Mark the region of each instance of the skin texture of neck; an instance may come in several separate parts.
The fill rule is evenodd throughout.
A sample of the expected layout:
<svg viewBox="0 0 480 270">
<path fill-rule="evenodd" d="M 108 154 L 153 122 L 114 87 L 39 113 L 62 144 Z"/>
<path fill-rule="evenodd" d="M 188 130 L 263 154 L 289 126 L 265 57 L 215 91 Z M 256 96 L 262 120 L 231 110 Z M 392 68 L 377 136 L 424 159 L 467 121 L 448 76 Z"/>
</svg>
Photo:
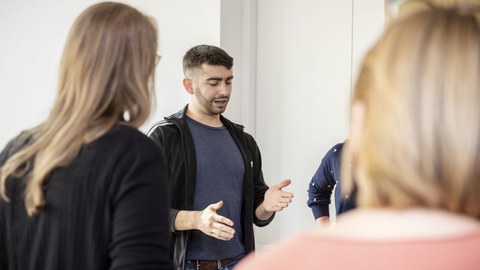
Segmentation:
<svg viewBox="0 0 480 270">
<path fill-rule="evenodd" d="M 186 112 L 187 116 L 196 121 L 205 125 L 213 127 L 219 127 L 223 126 L 223 124 L 220 119 L 220 115 L 218 114 L 213 115 L 202 112 L 201 108 L 197 108 L 194 104 L 190 103 Z"/>
</svg>

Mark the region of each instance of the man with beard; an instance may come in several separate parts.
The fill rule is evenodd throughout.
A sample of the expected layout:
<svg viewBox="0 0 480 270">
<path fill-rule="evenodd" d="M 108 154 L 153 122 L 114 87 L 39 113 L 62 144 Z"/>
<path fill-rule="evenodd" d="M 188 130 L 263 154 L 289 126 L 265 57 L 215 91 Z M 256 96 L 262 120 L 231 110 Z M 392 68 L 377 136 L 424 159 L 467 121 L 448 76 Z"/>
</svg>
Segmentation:
<svg viewBox="0 0 480 270">
<path fill-rule="evenodd" d="M 163 149 L 169 167 L 170 211 L 171 228 L 174 241 L 172 249 L 176 270 L 191 269 L 231 269 L 238 261 L 255 248 L 253 225 L 266 226 L 271 222 L 276 211 L 280 211 L 289 205 L 293 197 L 292 193 L 281 191 L 292 182 L 288 178 L 269 188 L 264 181 L 261 166 L 260 152 L 253 137 L 243 131 L 243 126 L 234 123 L 222 116 L 228 103 L 232 89 L 233 71 L 233 58 L 220 48 L 208 45 L 200 45 L 189 49 L 183 59 L 184 78 L 183 83 L 186 90 L 191 96 L 191 102 L 180 111 L 155 124 L 147 134 Z"/>
</svg>

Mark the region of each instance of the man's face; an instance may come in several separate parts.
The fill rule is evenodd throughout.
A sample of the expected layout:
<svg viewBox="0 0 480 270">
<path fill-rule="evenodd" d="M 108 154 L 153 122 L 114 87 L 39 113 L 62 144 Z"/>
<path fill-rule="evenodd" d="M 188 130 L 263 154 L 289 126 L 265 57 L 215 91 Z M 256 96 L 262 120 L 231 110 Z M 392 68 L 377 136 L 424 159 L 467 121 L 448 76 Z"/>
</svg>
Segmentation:
<svg viewBox="0 0 480 270">
<path fill-rule="evenodd" d="M 194 96 L 193 100 L 197 108 L 207 115 L 217 115 L 223 113 L 225 110 L 229 100 L 232 88 L 233 70 L 220 65 L 211 65 L 203 64 L 200 68 L 194 71 L 192 75 L 192 81 L 194 92 Z"/>
</svg>

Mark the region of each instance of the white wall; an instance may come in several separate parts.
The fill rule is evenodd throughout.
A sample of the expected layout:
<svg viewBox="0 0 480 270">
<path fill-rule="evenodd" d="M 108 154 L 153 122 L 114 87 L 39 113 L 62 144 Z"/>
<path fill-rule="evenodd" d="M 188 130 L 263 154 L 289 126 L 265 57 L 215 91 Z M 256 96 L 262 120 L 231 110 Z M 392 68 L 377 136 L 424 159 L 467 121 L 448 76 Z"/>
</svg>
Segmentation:
<svg viewBox="0 0 480 270">
<path fill-rule="evenodd" d="M 229 0 L 221 2 L 221 38 L 220 45 L 230 54 L 234 57 L 234 74 L 232 98 L 229 103 L 229 107 L 225 114 L 230 119 L 245 126 L 246 131 L 255 136 L 256 116 L 256 93 L 257 57 L 256 53 L 257 47 L 257 34 L 256 30 L 257 26 L 257 0 Z"/>
<path fill-rule="evenodd" d="M 56 95 L 56 86 L 59 63 L 67 33 L 76 17 L 87 7 L 99 1 L 89 0 L 66 1 L 62 0 L 0 0 L 0 35 L 2 39 L 0 47 L 0 148 L 22 130 L 33 126 L 45 119 Z M 160 35 L 159 52 L 163 57 L 156 69 L 157 109 L 148 122 L 142 127 L 143 131 L 152 123 L 178 110 L 189 101 L 189 95 L 184 91 L 181 81 L 183 77 L 181 61 L 185 51 L 191 47 L 202 43 L 220 45 L 220 0 L 184 0 L 180 1 L 160 0 L 133 0 L 120 2 L 128 3 L 156 19 L 158 24 Z"/>
<path fill-rule="evenodd" d="M 306 204 L 308 184 L 317 168 L 321 159 L 333 145 L 346 139 L 348 135 L 349 105 L 352 80 L 362 55 L 383 28 L 383 0 L 339 1 L 317 0 L 259 0 L 257 8 L 257 31 L 256 138 L 263 155 L 263 171 L 268 184 L 273 184 L 285 178 L 290 178 L 294 181 L 288 189 L 295 193 L 294 203 L 277 216 L 273 223 L 266 228 L 256 228 L 256 241 L 260 244 L 267 244 L 298 231 L 314 227 L 314 218 Z"/>
</svg>

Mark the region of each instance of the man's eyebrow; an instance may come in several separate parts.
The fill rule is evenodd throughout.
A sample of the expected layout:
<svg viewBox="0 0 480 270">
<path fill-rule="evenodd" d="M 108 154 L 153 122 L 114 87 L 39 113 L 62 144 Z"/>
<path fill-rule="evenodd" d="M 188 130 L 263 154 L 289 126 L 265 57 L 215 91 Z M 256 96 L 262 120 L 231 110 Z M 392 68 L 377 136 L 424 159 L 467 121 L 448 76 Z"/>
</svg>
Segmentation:
<svg viewBox="0 0 480 270">
<path fill-rule="evenodd" d="M 217 81 L 221 81 L 224 79 L 220 77 L 210 77 L 212 78 L 208 78 L 207 81 L 212 81 L 210 80 Z M 229 80 L 233 79 L 233 76 L 230 76 L 225 79 L 225 80 Z"/>
</svg>

